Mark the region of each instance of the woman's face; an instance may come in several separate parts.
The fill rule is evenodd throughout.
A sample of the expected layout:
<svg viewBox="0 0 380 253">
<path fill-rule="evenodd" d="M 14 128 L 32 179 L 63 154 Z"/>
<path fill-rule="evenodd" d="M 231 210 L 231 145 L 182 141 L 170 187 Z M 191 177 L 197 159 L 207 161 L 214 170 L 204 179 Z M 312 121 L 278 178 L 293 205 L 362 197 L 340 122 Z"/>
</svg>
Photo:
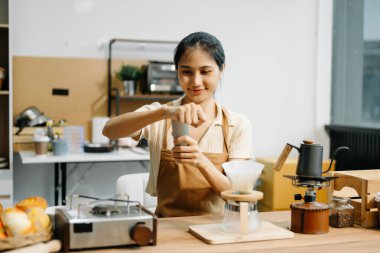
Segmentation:
<svg viewBox="0 0 380 253">
<path fill-rule="evenodd" d="M 217 88 L 222 73 L 219 69 L 215 61 L 209 53 L 200 48 L 186 50 L 180 59 L 178 66 L 178 76 L 179 82 L 185 93 L 187 98 L 196 103 L 200 103 L 208 99 L 213 97 L 213 93 Z"/>
</svg>

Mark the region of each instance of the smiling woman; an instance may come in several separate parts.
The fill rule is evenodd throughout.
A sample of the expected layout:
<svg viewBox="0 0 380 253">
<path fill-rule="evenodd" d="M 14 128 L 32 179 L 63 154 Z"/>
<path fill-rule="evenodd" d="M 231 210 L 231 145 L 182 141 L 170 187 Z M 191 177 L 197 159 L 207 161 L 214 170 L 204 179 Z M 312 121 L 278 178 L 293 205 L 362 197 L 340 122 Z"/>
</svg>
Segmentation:
<svg viewBox="0 0 380 253">
<path fill-rule="evenodd" d="M 183 89 L 187 94 L 186 99 L 183 103 L 189 102 L 200 103 L 213 95 L 218 85 L 218 83 L 221 77 L 224 66 L 219 69 L 214 60 L 204 49 L 199 48 L 195 49 L 189 49 L 185 51 L 179 62 L 179 66 L 175 66 L 179 68 L 178 73 L 178 78 L 181 85 Z"/>
<path fill-rule="evenodd" d="M 158 205 L 155 213 L 160 217 L 210 214 L 222 214 L 224 201 L 220 197 L 220 193 L 231 188 L 230 184 L 222 168 L 221 164 L 230 160 L 239 159 L 252 159 L 251 150 L 251 127 L 247 118 L 240 114 L 233 112 L 222 106 L 215 100 L 213 95 L 221 79 L 225 64 L 225 57 L 223 48 L 219 40 L 212 35 L 204 32 L 197 32 L 189 35 L 182 40 L 175 49 L 174 60 L 180 84 L 186 95 L 163 106 L 156 102 L 150 105 L 146 105 L 135 111 L 118 116 L 108 121 L 103 130 L 103 134 L 111 139 L 115 139 L 127 136 L 137 139 L 146 138 L 149 142 L 151 162 L 150 175 L 147 190 L 151 195 L 157 196 Z M 187 135 L 172 137 L 172 123 L 177 121 L 188 125 L 189 130 Z"/>
</svg>

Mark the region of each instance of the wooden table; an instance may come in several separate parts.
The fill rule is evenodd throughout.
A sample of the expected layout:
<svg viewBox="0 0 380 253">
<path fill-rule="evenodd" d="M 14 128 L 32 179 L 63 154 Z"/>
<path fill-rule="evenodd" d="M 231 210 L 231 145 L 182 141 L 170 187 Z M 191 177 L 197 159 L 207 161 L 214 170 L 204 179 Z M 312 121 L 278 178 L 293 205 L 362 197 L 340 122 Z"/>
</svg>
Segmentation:
<svg viewBox="0 0 380 253">
<path fill-rule="evenodd" d="M 220 253 L 225 252 L 274 252 L 309 253 L 313 252 L 324 253 L 343 253 L 352 252 L 359 253 L 363 252 L 367 253 L 376 252 L 380 252 L 380 229 L 365 229 L 360 227 L 346 228 L 339 229 L 330 227 L 329 233 L 321 235 L 315 235 L 295 234 L 294 239 L 290 239 L 242 243 L 213 245 L 209 245 L 198 239 L 188 232 L 189 225 L 217 223 L 222 221 L 221 217 L 205 216 L 197 217 L 161 218 L 158 222 L 158 244 L 154 246 L 109 249 L 91 250 L 79 251 L 82 253 L 87 253 L 94 252 L 99 253 L 132 252 L 156 252 L 175 253 L 192 252 L 199 253 L 216 252 Z M 270 221 L 277 225 L 287 228 L 290 226 L 290 211 L 282 211 L 280 212 L 264 212 L 260 213 L 261 219 Z"/>
</svg>

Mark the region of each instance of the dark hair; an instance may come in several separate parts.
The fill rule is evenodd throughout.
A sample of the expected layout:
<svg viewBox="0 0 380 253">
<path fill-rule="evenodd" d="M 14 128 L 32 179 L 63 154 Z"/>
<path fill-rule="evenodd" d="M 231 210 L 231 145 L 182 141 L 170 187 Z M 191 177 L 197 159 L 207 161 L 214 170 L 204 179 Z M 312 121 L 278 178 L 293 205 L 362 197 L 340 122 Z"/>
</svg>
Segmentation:
<svg viewBox="0 0 380 253">
<path fill-rule="evenodd" d="M 186 51 L 187 49 L 200 47 L 210 54 L 210 56 L 214 59 L 218 66 L 221 71 L 225 62 L 225 56 L 223 48 L 219 40 L 214 36 L 208 33 L 204 32 L 196 32 L 190 34 L 180 41 L 176 48 L 174 52 L 174 61 L 176 69 L 178 70 L 178 64 L 182 56 Z"/>
</svg>

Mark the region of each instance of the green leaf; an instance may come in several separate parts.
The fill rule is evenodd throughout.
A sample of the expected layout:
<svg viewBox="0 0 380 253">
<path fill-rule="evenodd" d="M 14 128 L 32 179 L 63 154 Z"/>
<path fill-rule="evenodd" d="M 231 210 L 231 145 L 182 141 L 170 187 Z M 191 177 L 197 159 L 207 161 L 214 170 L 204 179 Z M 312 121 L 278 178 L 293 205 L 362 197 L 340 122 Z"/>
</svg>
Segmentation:
<svg viewBox="0 0 380 253">
<path fill-rule="evenodd" d="M 121 69 L 116 73 L 116 77 L 120 80 L 124 81 L 125 80 L 137 80 L 141 78 L 142 77 L 142 73 L 141 69 L 137 66 L 131 65 L 122 65 Z"/>
</svg>

